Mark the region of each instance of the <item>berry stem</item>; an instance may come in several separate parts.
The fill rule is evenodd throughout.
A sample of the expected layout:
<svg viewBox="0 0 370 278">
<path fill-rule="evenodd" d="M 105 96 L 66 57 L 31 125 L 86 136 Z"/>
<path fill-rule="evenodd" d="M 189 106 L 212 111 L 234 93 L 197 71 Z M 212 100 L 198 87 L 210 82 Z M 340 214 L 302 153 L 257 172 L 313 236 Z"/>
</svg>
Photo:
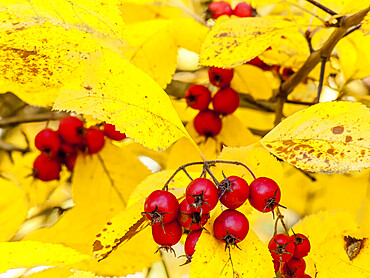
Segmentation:
<svg viewBox="0 0 370 278">
<path fill-rule="evenodd" d="M 308 2 L 319 8 L 329 14 L 333 16 L 338 14 L 337 13 L 323 5 L 313 0 L 305 0 Z"/>
<path fill-rule="evenodd" d="M 289 230 L 286 225 L 284 221 L 284 216 L 280 211 L 279 207 L 277 205 L 276 209 L 277 221 L 276 219 L 275 227 L 274 236 L 277 232 L 277 223 L 279 219 L 285 231 L 286 235 L 290 236 L 289 235 Z"/>
</svg>

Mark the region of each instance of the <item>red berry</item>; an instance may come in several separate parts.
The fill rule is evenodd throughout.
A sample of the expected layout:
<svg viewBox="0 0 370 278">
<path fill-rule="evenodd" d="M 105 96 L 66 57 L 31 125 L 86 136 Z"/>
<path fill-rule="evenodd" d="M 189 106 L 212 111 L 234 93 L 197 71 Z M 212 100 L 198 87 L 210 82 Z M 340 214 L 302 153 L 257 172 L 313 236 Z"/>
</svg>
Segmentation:
<svg viewBox="0 0 370 278">
<path fill-rule="evenodd" d="M 194 120 L 194 127 L 198 134 L 201 135 L 208 137 L 214 137 L 220 133 L 222 126 L 222 122 L 219 116 L 215 111 L 211 110 L 200 111 L 195 117 Z"/>
<path fill-rule="evenodd" d="M 59 148 L 61 143 L 60 144 L 60 140 L 58 132 L 47 128 L 42 130 L 36 135 L 35 140 L 35 145 L 37 149 L 48 154 L 51 157 L 55 157 L 58 153 Z"/>
<path fill-rule="evenodd" d="M 218 200 L 218 191 L 216 187 L 213 182 L 208 179 L 204 178 L 198 178 L 190 182 L 186 189 L 186 200 L 190 206 L 194 207 L 194 210 L 202 214 L 206 214 L 212 210 L 217 204 Z"/>
<path fill-rule="evenodd" d="M 194 85 L 190 86 L 185 95 L 185 98 L 188 105 L 189 106 L 194 109 L 198 109 L 198 110 L 202 111 L 207 109 L 211 101 L 212 96 L 210 91 L 207 87 L 200 85 Z"/>
<path fill-rule="evenodd" d="M 211 83 L 212 84 L 218 87 L 223 88 L 227 86 L 229 86 L 234 74 L 234 69 L 226 69 L 215 67 L 209 67 L 208 70 L 209 80 Z"/>
<path fill-rule="evenodd" d="M 237 4 L 233 11 L 233 13 L 235 16 L 242 17 L 252 17 L 252 7 L 247 3 L 245 2 L 241 2 Z"/>
<path fill-rule="evenodd" d="M 84 145 L 87 149 L 88 154 L 93 154 L 97 153 L 103 148 L 105 144 L 105 140 L 104 133 L 103 131 L 95 127 L 90 127 L 90 128 L 86 130 L 85 135 L 84 142 L 83 140 Z"/>
<path fill-rule="evenodd" d="M 59 179 L 60 175 L 61 167 L 61 163 L 48 157 L 46 153 L 41 153 L 35 160 L 33 164 L 33 175 L 34 177 L 43 181 L 48 181 L 55 180 Z"/>
<path fill-rule="evenodd" d="M 249 224 L 248 220 L 244 214 L 238 211 L 229 209 L 222 212 L 215 220 L 213 226 L 214 234 L 217 239 L 221 241 L 226 243 L 226 246 L 231 245 L 235 246 L 240 242 L 247 236 L 249 229 Z"/>
<path fill-rule="evenodd" d="M 295 244 L 295 251 L 293 257 L 296 258 L 302 258 L 306 256 L 310 252 L 310 248 L 311 248 L 309 240 L 305 235 L 299 233 L 291 236 L 291 237 Z"/>
<path fill-rule="evenodd" d="M 313 278 L 310 276 L 311 275 L 305 274 L 301 277 L 304 278 Z"/>
<path fill-rule="evenodd" d="M 179 208 L 178 221 L 183 228 L 191 230 L 197 230 L 202 228 L 207 222 L 209 218 L 209 214 L 202 214 L 202 215 L 198 212 L 195 211 L 195 208 L 189 205 L 186 199 L 184 199 L 180 204 Z"/>
<path fill-rule="evenodd" d="M 144 205 L 144 212 L 148 219 L 152 221 L 152 225 L 157 223 L 161 224 L 165 224 L 170 222 L 174 220 L 177 216 L 179 208 L 179 204 L 175 196 L 171 193 L 167 191 L 161 190 L 156 190 L 151 193 L 147 198 Z"/>
<path fill-rule="evenodd" d="M 259 57 L 256 57 L 246 63 L 247 64 L 252 65 L 258 67 L 263 70 L 266 71 L 270 70 L 271 68 L 271 67 L 263 62 Z"/>
<path fill-rule="evenodd" d="M 277 273 L 279 271 L 280 267 L 280 262 L 278 261 L 273 260 L 274 268 L 275 273 Z"/>
<path fill-rule="evenodd" d="M 188 259 L 191 258 L 195 251 L 195 247 L 198 240 L 203 230 L 201 229 L 197 230 L 195 230 L 190 232 L 187 236 L 184 247 L 186 255 L 187 255 Z"/>
<path fill-rule="evenodd" d="M 64 163 L 66 166 L 68 170 L 72 172 L 74 168 L 77 157 L 77 153 L 76 152 L 74 153 L 68 154 L 64 159 Z"/>
<path fill-rule="evenodd" d="M 155 242 L 161 246 L 160 248 L 170 249 L 172 245 L 174 245 L 178 243 L 181 238 L 182 234 L 182 229 L 179 223 L 175 220 L 166 224 L 157 223 L 153 225 L 152 226 L 152 235 Z"/>
<path fill-rule="evenodd" d="M 208 9 L 208 13 L 210 14 L 213 19 L 217 19 L 219 17 L 223 15 L 226 15 L 231 16 L 232 14 L 232 9 L 229 3 L 228 3 L 224 1 L 216 1 L 218 2 L 213 2 L 209 5 Z"/>
<path fill-rule="evenodd" d="M 282 71 L 282 77 L 285 81 L 286 80 L 292 75 L 295 73 L 293 69 L 291 68 L 284 68 Z"/>
<path fill-rule="evenodd" d="M 281 262 L 285 262 L 291 259 L 293 256 L 295 248 L 294 241 L 288 236 L 284 234 L 276 234 L 270 241 L 268 245 L 269 250 L 273 258 L 273 260 Z"/>
<path fill-rule="evenodd" d="M 214 109 L 217 113 L 224 114 L 224 115 L 231 114 L 239 107 L 239 96 L 237 92 L 231 88 L 227 87 L 222 89 L 216 92 L 216 93 L 213 97 L 212 101 Z"/>
<path fill-rule="evenodd" d="M 304 260 L 305 259 L 299 258 L 300 259 L 292 258 L 285 263 L 282 268 L 282 273 L 281 273 L 284 278 L 300 278 L 304 276 L 304 272 L 306 268 L 306 264 Z"/>
<path fill-rule="evenodd" d="M 67 116 L 60 121 L 58 132 L 64 141 L 71 144 L 77 144 L 82 142 L 84 133 L 85 132 L 83 123 L 79 118 L 71 116 Z"/>
<path fill-rule="evenodd" d="M 269 212 L 275 208 L 279 203 L 281 196 L 280 189 L 276 182 L 269 178 L 262 177 L 255 179 L 250 185 L 249 203 L 256 209 L 262 212 Z"/>
<path fill-rule="evenodd" d="M 104 133 L 109 139 L 117 141 L 120 141 L 126 138 L 126 134 L 121 132 L 117 130 L 116 129 L 115 125 L 106 123 L 104 123 Z"/>
<path fill-rule="evenodd" d="M 227 178 L 220 182 L 219 187 L 220 202 L 228 208 L 235 209 L 239 207 L 248 199 L 249 193 L 249 187 L 247 182 L 243 179 L 239 177 L 235 176 L 231 176 Z"/>
</svg>

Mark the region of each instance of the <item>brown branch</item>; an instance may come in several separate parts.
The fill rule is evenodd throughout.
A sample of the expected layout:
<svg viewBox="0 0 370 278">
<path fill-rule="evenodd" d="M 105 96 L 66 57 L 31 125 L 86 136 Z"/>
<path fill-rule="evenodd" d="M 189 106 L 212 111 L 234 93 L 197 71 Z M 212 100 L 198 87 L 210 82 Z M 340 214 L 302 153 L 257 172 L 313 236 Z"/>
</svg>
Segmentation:
<svg viewBox="0 0 370 278">
<path fill-rule="evenodd" d="M 282 84 L 279 91 L 277 98 L 277 107 L 275 113 L 275 126 L 282 120 L 283 113 L 282 115 L 283 108 L 288 96 L 300 82 L 302 82 L 323 58 L 329 60 L 332 52 L 337 43 L 343 38 L 349 29 L 360 24 L 369 11 L 370 9 L 370 5 L 368 8 L 349 16 L 344 16 L 340 18 L 339 23 L 339 27 L 334 30 L 334 31 L 321 48 L 311 54 L 301 68 Z"/>
<path fill-rule="evenodd" d="M 51 112 L 42 113 L 38 114 L 31 114 L 19 115 L 11 117 L 0 119 L 0 127 L 2 128 L 11 126 L 24 123 L 36 122 L 40 122 L 54 120 L 59 120 L 69 115 L 64 112 L 51 111 Z"/>
<path fill-rule="evenodd" d="M 308 2 L 319 8 L 329 14 L 332 15 L 332 16 L 337 14 L 337 13 L 317 2 L 313 0 L 305 0 Z"/>
</svg>

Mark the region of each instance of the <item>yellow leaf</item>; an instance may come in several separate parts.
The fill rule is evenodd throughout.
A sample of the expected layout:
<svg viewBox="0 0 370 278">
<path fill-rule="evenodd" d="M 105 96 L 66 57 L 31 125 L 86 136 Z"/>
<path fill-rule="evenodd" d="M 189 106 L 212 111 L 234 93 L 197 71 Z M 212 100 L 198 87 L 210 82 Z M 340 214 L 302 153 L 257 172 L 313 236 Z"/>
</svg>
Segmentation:
<svg viewBox="0 0 370 278">
<path fill-rule="evenodd" d="M 168 96 L 155 81 L 117 54 L 105 49 L 89 60 L 89 65 L 83 73 L 77 79 L 66 84 L 59 94 L 54 105 L 54 109 L 72 111 L 93 116 L 100 120 L 115 124 L 118 130 L 122 131 L 147 147 L 153 149 L 164 149 L 183 136 L 189 137 L 170 101 Z"/>
<path fill-rule="evenodd" d="M 90 272 L 84 271 L 77 271 L 72 275 L 68 277 L 71 278 L 97 278 L 99 277 Z"/>
<path fill-rule="evenodd" d="M 32 275 L 27 275 L 28 278 L 51 278 L 49 277 L 58 278 L 68 278 L 73 273 L 70 269 L 69 267 L 53 267 L 36 273 L 30 274 Z"/>
<path fill-rule="evenodd" d="M 21 242 L 6 242 L 0 243 L 0 256 L 1 260 L 0 265 L 0 273 L 12 268 L 41 266 L 56 266 L 67 265 L 81 261 L 89 258 L 89 256 L 83 254 L 71 248 L 65 247 L 63 245 L 28 241 Z"/>
<path fill-rule="evenodd" d="M 224 68 L 229 67 L 233 67 L 244 63 L 259 55 L 269 47 L 281 40 L 281 36 L 293 30 L 295 25 L 289 22 L 262 18 L 239 18 L 226 21 L 218 22 L 207 36 L 205 42 L 203 43 L 200 58 L 200 64 L 207 66 L 215 66 Z"/>
<path fill-rule="evenodd" d="M 268 99 L 272 97 L 272 89 L 271 84 L 264 72 L 264 71 L 257 67 L 249 65 L 241 65 L 234 68 L 234 76 L 231 82 L 231 87 L 239 93 L 251 94 L 254 99 Z"/>
<path fill-rule="evenodd" d="M 152 77 L 164 89 L 170 81 L 176 69 L 177 61 L 177 45 L 172 35 L 173 22 L 170 20 L 156 20 L 145 21 L 130 25 L 127 26 L 126 33 L 126 38 L 128 45 L 123 48 L 123 53 L 129 61 Z"/>
<path fill-rule="evenodd" d="M 334 172 L 338 173 L 342 172 L 357 171 L 370 166 L 370 138 L 369 134 L 370 128 L 370 112 L 368 108 L 360 103 L 340 102 L 332 102 L 330 103 L 321 103 L 300 111 L 289 117 L 281 123 L 261 140 L 261 143 L 276 156 L 297 167 L 306 170 L 318 172 Z"/>
</svg>

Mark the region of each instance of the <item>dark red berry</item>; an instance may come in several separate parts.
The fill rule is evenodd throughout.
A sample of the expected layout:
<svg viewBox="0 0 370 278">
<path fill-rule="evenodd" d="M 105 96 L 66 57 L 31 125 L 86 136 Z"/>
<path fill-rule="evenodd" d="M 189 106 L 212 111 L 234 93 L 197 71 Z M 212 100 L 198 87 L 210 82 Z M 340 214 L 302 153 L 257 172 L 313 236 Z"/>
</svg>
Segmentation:
<svg viewBox="0 0 370 278">
<path fill-rule="evenodd" d="M 216 19 L 221 16 L 224 15 L 232 16 L 232 9 L 229 3 L 228 3 L 224 1 L 216 1 L 218 2 L 213 2 L 209 5 L 207 13 L 211 15 L 209 16 L 214 19 Z"/>
<path fill-rule="evenodd" d="M 273 260 L 275 274 L 276 273 L 280 270 L 280 262 L 278 261 Z"/>
<path fill-rule="evenodd" d="M 255 179 L 250 185 L 249 203 L 256 209 L 262 212 L 269 212 L 275 208 L 279 203 L 281 196 L 280 188 L 275 181 L 269 178 L 262 177 Z"/>
<path fill-rule="evenodd" d="M 191 230 L 197 230 L 202 228 L 207 222 L 209 218 L 209 214 L 204 214 L 204 212 L 201 216 L 200 212 L 196 212 L 194 207 L 189 205 L 186 199 L 184 199 L 180 204 L 179 208 L 178 221 L 183 228 Z"/>
<path fill-rule="evenodd" d="M 285 262 L 291 259 L 293 256 L 295 248 L 294 241 L 288 236 L 284 234 L 276 234 L 270 241 L 268 245 L 269 250 L 273 258 L 273 260 L 281 262 Z"/>
<path fill-rule="evenodd" d="M 237 4 L 233 11 L 233 13 L 235 16 L 242 17 L 252 17 L 252 7 L 247 3 L 245 2 L 241 2 Z"/>
<path fill-rule="evenodd" d="M 213 182 L 208 179 L 204 178 L 198 178 L 190 182 L 186 189 L 186 200 L 190 206 L 194 207 L 195 211 L 199 212 L 203 215 L 208 213 L 217 205 L 218 199 L 218 191 L 216 187 Z"/>
<path fill-rule="evenodd" d="M 286 80 L 292 75 L 295 73 L 292 68 L 284 68 L 282 71 L 282 77 L 285 81 Z"/>
<path fill-rule="evenodd" d="M 215 220 L 213 226 L 214 234 L 217 239 L 221 241 L 226 243 L 226 247 L 230 245 L 237 246 L 237 243 L 241 242 L 247 236 L 249 229 L 249 224 L 248 220 L 244 214 L 238 211 L 229 209 L 222 212 Z"/>
<path fill-rule="evenodd" d="M 45 153 L 41 153 L 35 160 L 33 164 L 33 176 L 38 179 L 45 181 L 58 180 L 60 176 L 61 167 L 61 163 L 48 157 L 49 156 Z"/>
<path fill-rule="evenodd" d="M 144 212 L 148 219 L 152 221 L 152 225 L 157 223 L 161 224 L 165 224 L 170 222 L 174 220 L 177 216 L 179 208 L 179 204 L 175 196 L 171 193 L 167 191 L 161 190 L 156 190 L 151 193 L 147 198 L 144 205 Z"/>
<path fill-rule="evenodd" d="M 121 132 L 117 130 L 116 129 L 115 125 L 106 123 L 104 123 L 104 133 L 109 139 L 117 141 L 120 141 L 126 138 L 126 134 Z"/>
<path fill-rule="evenodd" d="M 74 168 L 77 157 L 77 152 L 69 154 L 64 158 L 64 163 L 66 166 L 68 170 L 72 172 Z"/>
<path fill-rule="evenodd" d="M 304 276 L 304 272 L 306 268 L 306 264 L 304 260 L 305 259 L 299 258 L 300 259 L 292 258 L 289 260 L 283 265 L 281 273 L 284 278 L 300 278 Z"/>
<path fill-rule="evenodd" d="M 304 278 L 313 278 L 310 276 L 311 275 L 305 274 L 301 277 Z"/>
<path fill-rule="evenodd" d="M 219 114 L 212 110 L 206 110 L 200 112 L 195 116 L 194 121 L 194 127 L 198 134 L 204 136 L 209 137 L 213 137 L 217 136 L 220 132 L 222 127 L 222 122 L 219 116 Z"/>
<path fill-rule="evenodd" d="M 239 96 L 237 92 L 231 88 L 230 87 L 226 87 L 217 91 L 212 100 L 213 107 L 216 112 L 224 115 L 231 114 L 239 107 Z"/>
<path fill-rule="evenodd" d="M 227 178 L 220 182 L 219 186 L 219 190 L 220 202 L 228 208 L 235 209 L 241 206 L 248 199 L 249 193 L 249 187 L 247 182 L 243 179 L 239 177 L 235 176 L 231 176 Z"/>
<path fill-rule="evenodd" d="M 163 248 L 172 250 L 171 246 L 177 244 L 181 238 L 182 234 L 182 229 L 179 223 L 175 220 L 166 224 L 157 223 L 153 225 L 152 226 L 152 235 L 155 242 L 162 246 L 159 248 Z"/>
<path fill-rule="evenodd" d="M 223 88 L 229 86 L 234 74 L 234 69 L 226 69 L 215 67 L 209 67 L 208 70 L 209 79 L 211 83 L 212 84 L 218 87 Z"/>
<path fill-rule="evenodd" d="M 83 136 L 85 131 L 83 122 L 78 118 L 76 117 L 71 116 L 67 116 L 60 121 L 58 132 L 64 141 L 71 144 L 77 144 L 82 142 L 83 140 Z"/>
<path fill-rule="evenodd" d="M 194 85 L 190 86 L 185 95 L 185 98 L 188 105 L 189 106 L 194 109 L 198 109 L 198 110 L 202 111 L 207 109 L 211 101 L 212 96 L 210 91 L 207 87 L 200 85 Z"/>
<path fill-rule="evenodd" d="M 60 140 L 58 132 L 48 128 L 42 130 L 36 135 L 35 140 L 35 145 L 37 149 L 48 154 L 51 157 L 55 157 L 58 153 L 60 145 Z"/>
<path fill-rule="evenodd" d="M 192 259 L 191 258 L 195 251 L 195 247 L 198 240 L 203 230 L 201 229 L 199 230 L 195 230 L 190 232 L 187 236 L 184 247 L 185 251 L 186 256 L 187 254 L 188 259 Z"/>
<path fill-rule="evenodd" d="M 85 135 L 84 141 L 83 142 L 86 147 L 87 151 L 89 154 L 93 154 L 97 153 L 103 148 L 105 144 L 105 140 L 104 133 L 103 131 L 95 127 L 90 127 L 90 128 L 86 130 Z"/>
<path fill-rule="evenodd" d="M 263 70 L 266 71 L 270 70 L 271 68 L 272 67 L 268 65 L 263 62 L 259 57 L 256 57 L 246 63 L 247 64 L 252 65 L 258 67 Z"/>
<path fill-rule="evenodd" d="M 291 237 L 295 244 L 295 251 L 293 257 L 296 258 L 302 258 L 306 256 L 310 252 L 310 248 L 311 248 L 309 240 L 305 235 L 299 233 L 291 236 Z"/>
</svg>

